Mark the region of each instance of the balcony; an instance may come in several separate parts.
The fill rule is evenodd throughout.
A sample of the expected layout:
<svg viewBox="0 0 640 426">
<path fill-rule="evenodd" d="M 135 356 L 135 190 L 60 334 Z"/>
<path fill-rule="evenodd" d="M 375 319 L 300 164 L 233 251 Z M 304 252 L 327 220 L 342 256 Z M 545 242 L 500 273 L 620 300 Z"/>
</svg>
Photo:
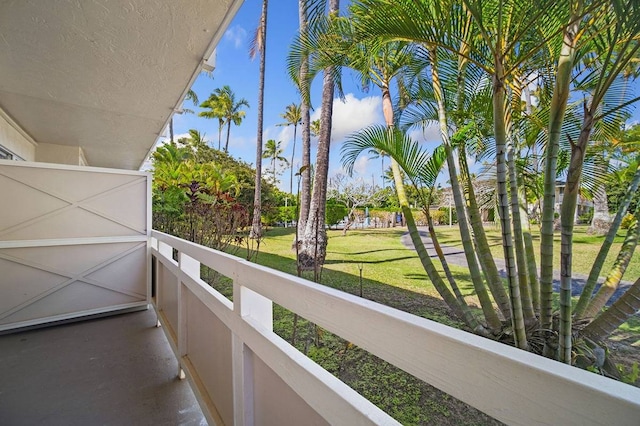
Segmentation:
<svg viewBox="0 0 640 426">
<path fill-rule="evenodd" d="M 81 167 L 0 161 L 0 197 L 6 202 L 0 210 L 0 330 L 17 332 L 0 338 L 0 424 L 79 424 L 88 419 L 102 423 L 197 423 L 200 419 L 188 383 L 208 424 L 398 424 L 395 420 L 273 333 L 272 307 L 275 302 L 424 381 L 507 424 L 636 424 L 640 414 L 640 390 L 596 375 L 231 256 L 150 229 L 149 177 L 145 173 Z M 200 279 L 203 265 L 234 281 L 232 302 Z M 82 319 L 91 321 L 27 332 L 24 328 Z M 95 316 L 148 308 L 154 309 L 96 320 Z M 162 327 L 155 329 L 156 313 Z M 175 380 L 179 374 L 188 380 Z"/>
<path fill-rule="evenodd" d="M 178 363 L 161 330 L 155 327 L 157 317 L 152 309 L 0 336 L 0 424 L 12 425 L 61 424 L 67 425 L 82 424 L 174 424 L 199 425 L 205 419 L 187 381 L 177 379 Z"/>
</svg>

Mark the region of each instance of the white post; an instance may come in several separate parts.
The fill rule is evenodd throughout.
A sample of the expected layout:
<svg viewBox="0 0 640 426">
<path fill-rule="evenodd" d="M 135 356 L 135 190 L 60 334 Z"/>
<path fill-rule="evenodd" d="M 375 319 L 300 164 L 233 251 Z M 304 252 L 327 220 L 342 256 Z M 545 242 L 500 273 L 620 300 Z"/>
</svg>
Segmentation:
<svg viewBox="0 0 640 426">
<path fill-rule="evenodd" d="M 234 334 L 232 342 L 233 357 L 234 415 L 234 425 L 253 425 L 254 421 L 253 402 L 254 396 L 253 373 L 253 353 L 249 347 L 244 344 L 240 337 Z M 273 332 L 273 304 L 271 300 L 247 288 L 242 285 L 244 274 L 251 274 L 255 273 L 250 262 L 240 261 L 234 277 L 233 298 L 234 313 L 242 319 L 248 317 L 257 322 L 268 330 Z"/>
<path fill-rule="evenodd" d="M 187 332 L 188 322 L 187 301 L 186 297 L 187 289 L 180 278 L 179 282 L 178 301 L 178 319 L 177 342 L 179 356 L 180 362 L 187 353 Z M 190 276 L 195 279 L 200 279 L 200 262 L 184 253 L 180 252 L 179 255 L 179 267 L 182 273 Z"/>
</svg>

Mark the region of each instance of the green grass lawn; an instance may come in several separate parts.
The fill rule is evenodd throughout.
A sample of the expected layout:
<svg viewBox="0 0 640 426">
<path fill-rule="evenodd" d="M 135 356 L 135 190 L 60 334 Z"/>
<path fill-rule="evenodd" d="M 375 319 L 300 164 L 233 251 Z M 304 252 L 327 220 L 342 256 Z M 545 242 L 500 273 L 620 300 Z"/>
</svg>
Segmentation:
<svg viewBox="0 0 640 426">
<path fill-rule="evenodd" d="M 323 269 L 321 283 L 354 294 L 359 294 L 359 275 L 361 266 L 363 279 L 363 293 L 365 297 L 413 313 L 411 307 L 415 305 L 412 301 L 407 305 L 402 301 L 414 294 L 436 299 L 442 303 L 439 295 L 427 277 L 415 252 L 406 248 L 400 241 L 401 235 L 406 231 L 405 228 L 354 230 L 343 236 L 342 231 L 328 230 L 329 241 L 326 261 Z M 294 229 L 274 228 L 267 232 L 258 256 L 258 263 L 296 275 L 295 260 L 295 252 L 291 248 L 294 236 Z M 461 289 L 473 305 L 476 301 L 467 268 L 451 265 L 452 272 L 460 282 Z M 312 279 L 312 273 L 305 273 L 305 278 Z M 437 320 L 444 320 L 436 314 Z"/>
<path fill-rule="evenodd" d="M 605 237 L 588 235 L 586 225 L 578 225 L 574 227 L 573 250 L 573 262 L 572 269 L 574 273 L 588 275 Z M 451 229 L 448 225 L 435 227 L 440 244 L 462 247 L 459 229 L 454 225 Z M 496 258 L 504 259 L 502 241 L 499 227 L 491 225 L 485 228 L 492 253 Z M 626 235 L 626 230 L 619 230 L 607 257 L 600 275 L 605 276 L 609 273 Z M 635 281 L 640 275 L 640 250 L 636 250 L 623 279 L 629 281 Z M 539 268 L 540 248 L 540 238 L 539 231 L 536 225 L 532 225 L 532 236 L 537 264 Z M 554 238 L 554 269 L 560 270 L 560 232 L 557 231 Z"/>
</svg>

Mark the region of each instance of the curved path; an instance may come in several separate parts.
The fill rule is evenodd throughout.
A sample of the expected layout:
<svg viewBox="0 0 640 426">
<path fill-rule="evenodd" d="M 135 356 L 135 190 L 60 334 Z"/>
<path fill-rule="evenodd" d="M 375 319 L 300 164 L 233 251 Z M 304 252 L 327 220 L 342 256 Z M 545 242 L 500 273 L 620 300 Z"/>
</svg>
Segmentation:
<svg viewBox="0 0 640 426">
<path fill-rule="evenodd" d="M 462 246 L 449 246 L 441 245 L 443 252 L 448 263 L 454 265 L 468 267 L 465 255 Z M 587 280 L 588 276 L 583 274 L 574 273 L 572 281 L 572 296 L 579 296 Z M 424 244 L 431 258 L 437 258 L 427 227 L 419 227 L 419 233 Z M 628 281 L 621 281 L 618 288 L 607 304 L 607 307 L 620 297 L 633 283 Z M 401 241 L 408 249 L 416 250 L 408 232 L 405 232 L 401 237 Z M 506 272 L 505 261 L 496 257 L 495 262 L 501 276 L 506 279 Z M 560 271 L 554 270 L 554 276 L 553 287 L 555 291 L 559 291 L 560 287 Z M 604 283 L 604 278 L 600 277 L 598 284 Z"/>
</svg>

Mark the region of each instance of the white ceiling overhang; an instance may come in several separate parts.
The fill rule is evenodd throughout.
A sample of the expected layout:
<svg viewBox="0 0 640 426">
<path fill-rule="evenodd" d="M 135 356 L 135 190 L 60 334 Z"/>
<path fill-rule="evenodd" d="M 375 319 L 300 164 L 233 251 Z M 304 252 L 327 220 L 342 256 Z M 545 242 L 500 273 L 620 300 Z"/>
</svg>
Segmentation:
<svg viewBox="0 0 640 426">
<path fill-rule="evenodd" d="M 243 0 L 68 0 L 9 0 L 0 2 L 0 107 L 38 143 L 47 143 L 82 147 L 88 162 L 93 166 L 138 169 L 200 71 L 204 59 L 208 59 Z"/>
</svg>

